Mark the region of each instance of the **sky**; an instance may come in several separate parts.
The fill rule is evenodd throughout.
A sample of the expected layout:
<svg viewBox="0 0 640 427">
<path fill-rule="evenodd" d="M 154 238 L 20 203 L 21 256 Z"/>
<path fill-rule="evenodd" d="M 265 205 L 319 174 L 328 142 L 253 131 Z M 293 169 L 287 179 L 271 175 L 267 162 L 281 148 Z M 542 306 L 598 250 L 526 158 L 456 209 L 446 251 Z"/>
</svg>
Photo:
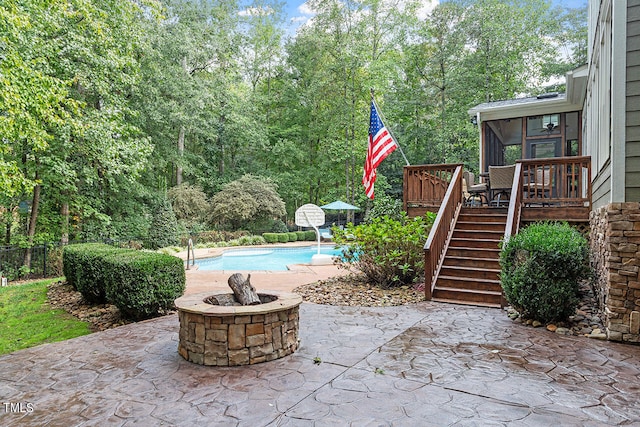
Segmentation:
<svg viewBox="0 0 640 427">
<path fill-rule="evenodd" d="M 292 30 L 303 24 L 313 16 L 313 12 L 306 4 L 305 0 L 286 0 L 285 11 L 287 18 L 287 22 L 291 27 Z M 588 0 L 552 0 L 552 4 L 555 6 L 561 6 L 573 8 L 586 6 Z M 425 4 L 430 4 L 431 8 L 436 6 L 439 1 L 437 0 L 423 0 Z"/>
</svg>

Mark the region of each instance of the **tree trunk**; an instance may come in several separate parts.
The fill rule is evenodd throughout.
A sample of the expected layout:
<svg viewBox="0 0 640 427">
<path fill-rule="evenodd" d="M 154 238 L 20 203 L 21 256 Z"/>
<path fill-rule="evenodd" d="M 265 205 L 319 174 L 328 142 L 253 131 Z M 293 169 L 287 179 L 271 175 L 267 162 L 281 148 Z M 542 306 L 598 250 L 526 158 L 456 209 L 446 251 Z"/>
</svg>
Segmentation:
<svg viewBox="0 0 640 427">
<path fill-rule="evenodd" d="M 23 265 L 29 269 L 31 265 L 31 260 L 33 240 L 35 235 L 38 212 L 40 197 L 41 189 L 41 185 L 39 184 L 34 187 L 33 198 L 27 236 L 28 238 L 28 246 L 26 250 Z M 36 181 L 39 179 L 36 173 Z"/>
<path fill-rule="evenodd" d="M 67 202 L 63 202 L 60 212 L 62 217 L 61 230 L 61 244 L 66 246 L 69 242 L 69 205 Z"/>
<path fill-rule="evenodd" d="M 176 166 L 177 170 L 176 171 L 176 185 L 181 185 L 183 178 L 183 172 L 182 161 L 184 153 L 185 128 L 182 125 L 180 128 L 178 140 L 178 163 Z"/>
<path fill-rule="evenodd" d="M 236 273 L 228 278 L 228 284 L 233 291 L 237 301 L 244 305 L 254 305 L 261 304 L 261 302 L 254 287 L 250 284 L 250 274 L 248 274 L 246 281 L 241 273 Z"/>
</svg>

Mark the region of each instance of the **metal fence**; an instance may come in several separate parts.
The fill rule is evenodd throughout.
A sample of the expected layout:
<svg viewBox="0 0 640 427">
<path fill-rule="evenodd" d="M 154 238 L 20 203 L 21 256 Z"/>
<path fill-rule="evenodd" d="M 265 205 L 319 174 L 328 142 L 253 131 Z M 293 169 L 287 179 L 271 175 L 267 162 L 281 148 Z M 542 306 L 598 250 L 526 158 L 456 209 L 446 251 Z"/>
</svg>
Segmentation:
<svg viewBox="0 0 640 427">
<path fill-rule="evenodd" d="M 63 245 L 59 242 L 51 242 L 40 245 L 37 245 L 30 248 L 26 248 L 17 246 L 0 246 L 0 272 L 2 276 L 10 281 L 28 279 L 60 276 L 63 274 L 62 267 L 62 259 Z M 142 239 L 129 239 L 125 240 L 103 239 L 101 243 L 109 244 L 115 246 L 139 249 L 143 247 L 145 243 Z M 97 241 L 77 241 L 69 242 L 69 244 L 90 243 L 94 243 Z M 29 250 L 31 251 L 30 262 L 26 263 L 26 255 Z"/>
<path fill-rule="evenodd" d="M 8 246 L 0 247 L 0 271 L 4 277 L 11 281 L 21 279 L 53 276 L 62 274 L 61 268 L 62 262 L 62 250 L 59 244 L 53 243 L 39 245 L 29 248 L 25 248 L 14 246 Z M 30 249 L 31 252 L 29 265 L 25 264 L 27 253 Z"/>
</svg>

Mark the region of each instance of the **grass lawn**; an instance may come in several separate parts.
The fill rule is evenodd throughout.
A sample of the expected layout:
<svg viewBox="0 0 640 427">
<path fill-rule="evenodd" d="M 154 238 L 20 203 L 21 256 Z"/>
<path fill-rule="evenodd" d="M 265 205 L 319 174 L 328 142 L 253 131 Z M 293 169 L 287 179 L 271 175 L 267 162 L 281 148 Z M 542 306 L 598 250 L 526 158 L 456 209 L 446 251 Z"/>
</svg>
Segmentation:
<svg viewBox="0 0 640 427">
<path fill-rule="evenodd" d="M 47 296 L 47 285 L 61 279 L 57 278 L 4 287 L 0 287 L 0 354 L 4 354 L 45 343 L 60 341 L 91 333 L 88 323 L 82 322 L 60 309 L 51 309 L 46 302 Z"/>
</svg>

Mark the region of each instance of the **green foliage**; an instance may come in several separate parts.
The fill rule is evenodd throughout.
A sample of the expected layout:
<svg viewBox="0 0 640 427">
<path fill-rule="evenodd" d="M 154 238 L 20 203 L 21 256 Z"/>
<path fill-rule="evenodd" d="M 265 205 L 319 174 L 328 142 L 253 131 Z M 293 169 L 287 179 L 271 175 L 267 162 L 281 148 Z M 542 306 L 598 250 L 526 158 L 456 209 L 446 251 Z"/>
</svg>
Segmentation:
<svg viewBox="0 0 640 427">
<path fill-rule="evenodd" d="M 536 319 L 542 322 L 558 321 L 565 320 L 574 313 L 579 302 L 579 282 L 589 277 L 589 252 L 587 240 L 575 229 L 565 223 L 556 223 L 544 222 L 530 225 L 509 240 L 502 248 L 500 255 L 501 273 L 501 282 L 507 301 L 524 317 Z"/>
<path fill-rule="evenodd" d="M 102 303 L 108 302 L 116 305 L 125 316 L 136 320 L 151 317 L 171 308 L 175 299 L 183 294 L 185 287 L 184 262 L 177 257 L 160 253 L 117 248 L 102 244 L 78 244 L 65 247 L 63 255 L 63 267 L 68 283 L 75 287 L 89 301 Z"/>
<path fill-rule="evenodd" d="M 285 215 L 285 205 L 277 192 L 277 186 L 267 178 L 245 175 L 241 178 L 227 184 L 212 198 L 212 208 L 210 214 L 210 220 L 215 223 L 231 225 L 232 229 L 242 229 L 246 224 L 253 222 Z"/>
<path fill-rule="evenodd" d="M 186 247 L 189 239 L 191 237 L 193 241 L 196 245 L 212 243 L 226 242 L 231 240 L 238 239 L 248 234 L 244 231 L 236 231 L 232 232 L 230 231 L 211 230 L 209 231 L 202 232 L 193 235 L 189 237 L 181 237 L 181 246 Z"/>
<path fill-rule="evenodd" d="M 288 232 L 288 238 L 289 242 L 294 242 L 298 240 L 298 234 L 295 232 Z"/>
<path fill-rule="evenodd" d="M 277 233 L 278 242 L 281 243 L 285 243 L 289 242 L 289 234 L 288 232 L 286 233 Z"/>
<path fill-rule="evenodd" d="M 172 188 L 167 191 L 167 197 L 171 205 L 177 220 L 183 220 L 190 224 L 196 223 L 204 217 L 209 208 L 209 204 L 206 195 L 201 188 L 187 184 L 183 184 Z"/>
<path fill-rule="evenodd" d="M 308 230 L 306 231 L 305 232 L 305 241 L 313 241 L 317 240 L 317 236 L 315 230 Z"/>
<path fill-rule="evenodd" d="M 155 212 L 149 233 L 149 245 L 151 249 L 157 249 L 163 247 L 176 245 L 178 243 L 177 230 L 177 221 L 170 204 L 167 200 L 164 200 L 158 207 L 157 211 Z"/>
<path fill-rule="evenodd" d="M 288 231 L 286 224 L 283 221 L 279 220 L 273 220 L 271 223 L 270 231 L 277 233 L 283 233 Z"/>
<path fill-rule="evenodd" d="M 402 201 L 401 201 L 383 193 L 376 196 L 373 201 L 373 206 L 369 209 L 367 211 L 364 218 L 364 222 L 367 223 L 371 222 L 374 218 L 378 218 L 383 216 L 387 216 L 395 220 L 401 221 L 403 209 Z"/>
<path fill-rule="evenodd" d="M 103 258 L 120 250 L 109 245 L 96 243 L 90 243 L 88 244 L 80 244 L 65 246 L 63 252 L 63 271 L 67 281 L 73 288 L 80 292 L 87 301 L 94 303 L 106 303 L 106 282 L 109 276 L 109 272 L 104 270 Z"/>
<path fill-rule="evenodd" d="M 174 307 L 174 300 L 184 293 L 186 280 L 183 261 L 177 257 L 154 252 L 134 251 L 122 251 L 106 257 L 102 260 L 110 276 L 107 282 L 106 292 L 107 300 L 117 306 L 123 315 L 134 320 L 147 319 Z"/>
<path fill-rule="evenodd" d="M 305 241 L 307 233 L 304 231 L 296 231 L 295 234 L 296 232 L 297 241 Z"/>
<path fill-rule="evenodd" d="M 89 324 L 78 320 L 63 310 L 59 309 L 51 310 L 47 300 L 47 285 L 60 280 L 56 278 L 0 288 L 0 355 L 42 344 L 60 341 L 85 335 L 90 333 Z"/>
<path fill-rule="evenodd" d="M 415 283 L 424 273 L 424 261 L 423 248 L 436 215 L 430 213 L 422 217 L 410 219 L 403 214 L 399 220 L 385 216 L 373 218 L 370 223 L 355 226 L 350 223 L 344 230 L 333 229 L 335 245 L 345 245 L 343 267 L 356 269 L 365 274 L 369 282 L 385 288 L 400 286 Z"/>
<path fill-rule="evenodd" d="M 263 233 L 262 237 L 263 237 L 266 242 L 271 244 L 279 242 L 278 241 L 278 233 Z"/>
<path fill-rule="evenodd" d="M 410 160 L 422 163 L 461 162 L 477 170 L 478 130 L 469 123 L 467 110 L 478 103 L 540 91 L 530 85 L 584 62 L 586 49 L 586 10 L 550 9 L 548 0 L 441 1 L 425 19 L 418 19 L 419 0 L 410 0 L 397 9 L 379 2 L 314 2 L 315 18 L 284 45 L 282 5 L 276 2 L 241 4 L 233 0 L 211 2 L 82 0 L 65 1 L 5 0 L 0 7 L 0 136 L 0 196 L 4 231 L 9 229 L 11 241 L 26 237 L 28 215 L 18 213 L 20 203 L 31 198 L 37 181 L 42 187 L 36 234 L 59 240 L 89 239 L 146 240 L 158 197 L 168 193 L 184 234 L 202 231 L 212 223 L 221 229 L 247 230 L 255 234 L 288 231 L 279 218 L 290 216 L 301 203 L 340 198 L 365 206 L 360 180 L 365 152 L 370 88 L 375 88 L 378 102 Z M 380 165 L 371 216 L 395 215 L 395 206 L 384 205 L 383 194 L 401 197 L 403 160 L 398 151 Z M 200 220 L 206 197 L 220 193 L 209 213 Z M 269 14 L 240 14 L 248 5 L 250 10 L 269 10 Z M 155 247 L 173 243 L 154 241 Z"/>
<path fill-rule="evenodd" d="M 265 239 L 261 236 L 242 236 L 237 240 L 239 246 L 244 246 L 259 245 L 264 244 L 266 243 Z"/>
</svg>

